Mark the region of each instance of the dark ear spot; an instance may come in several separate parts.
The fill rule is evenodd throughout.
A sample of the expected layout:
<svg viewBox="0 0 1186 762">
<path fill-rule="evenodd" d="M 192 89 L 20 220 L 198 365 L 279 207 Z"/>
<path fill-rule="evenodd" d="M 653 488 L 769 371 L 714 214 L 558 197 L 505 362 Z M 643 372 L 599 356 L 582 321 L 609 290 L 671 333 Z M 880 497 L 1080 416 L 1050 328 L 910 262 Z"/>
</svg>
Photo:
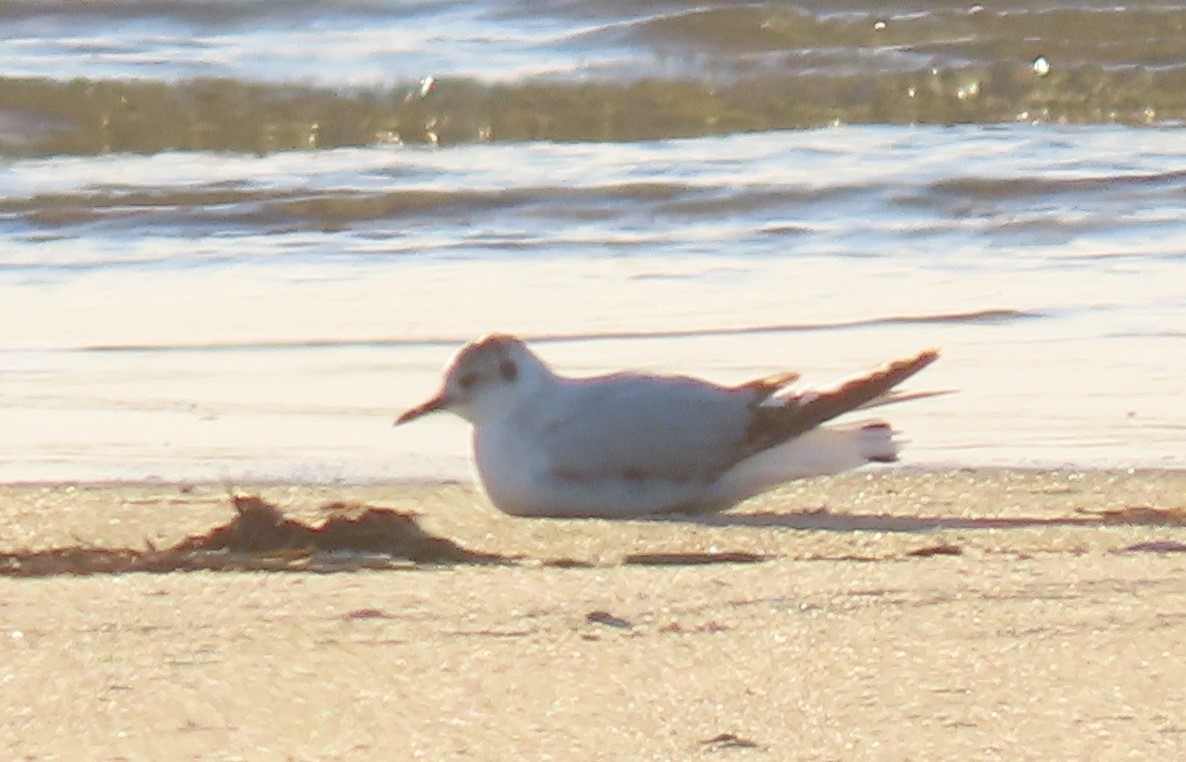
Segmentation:
<svg viewBox="0 0 1186 762">
<path fill-rule="evenodd" d="M 508 381 L 513 381 L 517 378 L 518 372 L 516 364 L 511 360 L 503 360 L 500 365 L 500 372 L 503 378 Z"/>
<path fill-rule="evenodd" d="M 463 390 L 467 390 L 473 386 L 478 379 L 477 373 L 469 372 L 464 374 L 459 378 L 458 382 Z"/>
</svg>

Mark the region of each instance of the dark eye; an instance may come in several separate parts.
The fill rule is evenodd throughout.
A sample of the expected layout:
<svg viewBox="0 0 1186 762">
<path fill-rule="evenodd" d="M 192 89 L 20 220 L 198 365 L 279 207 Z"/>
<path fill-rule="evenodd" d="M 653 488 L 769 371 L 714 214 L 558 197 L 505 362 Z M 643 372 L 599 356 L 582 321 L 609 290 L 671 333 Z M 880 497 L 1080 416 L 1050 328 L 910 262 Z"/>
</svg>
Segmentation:
<svg viewBox="0 0 1186 762">
<path fill-rule="evenodd" d="M 514 381 L 517 377 L 517 366 L 512 360 L 504 360 L 500 365 L 500 372 L 503 378 L 508 381 Z"/>
<path fill-rule="evenodd" d="M 478 381 L 478 373 L 470 372 L 462 375 L 458 380 L 459 386 L 463 389 L 469 389 Z"/>
</svg>

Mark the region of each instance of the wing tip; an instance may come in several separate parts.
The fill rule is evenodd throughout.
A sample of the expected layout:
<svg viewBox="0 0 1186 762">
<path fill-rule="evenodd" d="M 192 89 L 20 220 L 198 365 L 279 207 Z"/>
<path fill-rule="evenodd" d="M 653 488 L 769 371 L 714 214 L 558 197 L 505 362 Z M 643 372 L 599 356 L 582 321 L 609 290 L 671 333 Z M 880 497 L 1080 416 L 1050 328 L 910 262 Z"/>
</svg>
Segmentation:
<svg viewBox="0 0 1186 762">
<path fill-rule="evenodd" d="M 739 391 L 753 392 L 757 394 L 759 401 L 767 398 L 784 388 L 799 380 L 802 375 L 793 372 L 781 372 L 758 378 L 735 387 Z"/>
<path fill-rule="evenodd" d="M 939 359 L 941 353 L 938 347 L 931 347 L 920 352 L 911 358 L 899 361 L 892 364 L 915 368 L 915 372 L 924 368 Z"/>
</svg>

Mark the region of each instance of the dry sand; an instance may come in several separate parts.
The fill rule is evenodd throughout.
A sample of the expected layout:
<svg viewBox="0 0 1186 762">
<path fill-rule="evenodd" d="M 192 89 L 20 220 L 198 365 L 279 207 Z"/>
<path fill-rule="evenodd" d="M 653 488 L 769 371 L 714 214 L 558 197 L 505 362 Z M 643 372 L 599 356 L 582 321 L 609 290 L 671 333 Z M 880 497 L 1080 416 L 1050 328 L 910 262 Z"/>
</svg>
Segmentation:
<svg viewBox="0 0 1186 762">
<path fill-rule="evenodd" d="M 524 556 L 518 564 L 338 572 L 211 572 L 0 578 L 0 744 L 7 759 L 299 759 L 663 760 L 912 759 L 1181 759 L 1186 747 L 1186 525 L 1186 473 L 963 471 L 935 473 L 881 472 L 796 484 L 710 520 L 655 522 L 521 520 L 499 515 L 469 486 L 253 487 L 300 518 L 316 519 L 321 502 L 351 500 L 421 512 L 424 527 L 476 550 Z M 0 551 L 70 545 L 163 546 L 227 521 L 232 512 L 222 487 L 150 486 L 0 487 Z M 713 550 L 767 554 L 766 562 L 655 566 L 623 563 L 629 554 Z M 547 563 L 554 558 L 586 563 L 568 568 Z"/>
</svg>

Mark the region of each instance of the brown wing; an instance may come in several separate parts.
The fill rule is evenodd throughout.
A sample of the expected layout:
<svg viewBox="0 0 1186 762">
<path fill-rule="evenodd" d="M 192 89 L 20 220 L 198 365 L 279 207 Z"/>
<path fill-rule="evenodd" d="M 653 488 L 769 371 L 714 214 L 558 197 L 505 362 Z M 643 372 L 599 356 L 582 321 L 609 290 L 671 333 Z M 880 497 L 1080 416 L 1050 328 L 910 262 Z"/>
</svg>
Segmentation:
<svg viewBox="0 0 1186 762">
<path fill-rule="evenodd" d="M 861 376 L 852 379 L 833 389 L 821 391 L 789 399 L 779 405 L 757 405 L 753 407 L 753 416 L 739 451 L 739 460 L 798 436 L 840 415 L 858 408 L 883 395 L 936 360 L 939 356 L 937 350 L 928 350 L 912 358 L 894 362 Z"/>
</svg>

